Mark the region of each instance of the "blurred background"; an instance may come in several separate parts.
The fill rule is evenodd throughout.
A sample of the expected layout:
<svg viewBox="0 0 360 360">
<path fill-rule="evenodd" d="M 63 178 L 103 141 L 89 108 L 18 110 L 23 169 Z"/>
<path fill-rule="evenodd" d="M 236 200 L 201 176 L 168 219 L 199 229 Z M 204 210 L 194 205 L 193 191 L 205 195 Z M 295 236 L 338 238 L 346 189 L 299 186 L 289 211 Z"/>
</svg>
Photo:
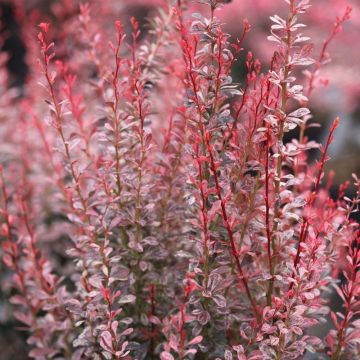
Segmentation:
<svg viewBox="0 0 360 360">
<path fill-rule="evenodd" d="M 333 190 L 334 197 L 339 184 L 351 178 L 351 173 L 360 174 L 360 121 L 360 0 L 318 0 L 313 2 L 312 8 L 303 20 L 308 26 L 304 32 L 311 37 L 315 46 L 313 57 L 318 58 L 323 42 L 330 34 L 336 17 L 343 15 L 347 5 L 351 5 L 353 9 L 351 19 L 344 24 L 342 32 L 336 35 L 328 50 L 331 61 L 322 68 L 318 80 L 318 85 L 313 94 L 309 106 L 314 116 L 314 122 L 322 124 L 321 128 L 314 128 L 306 134 L 316 141 L 323 142 L 331 122 L 338 115 L 341 119 L 341 125 L 338 129 L 330 152 L 331 160 L 327 164 L 327 168 L 335 171 Z M 57 22 L 57 18 L 70 19 L 78 14 L 80 2 L 75 0 L 13 0 L 4 1 L 0 0 L 0 42 L 1 56 L 6 56 L 5 63 L 8 74 L 7 86 L 18 90 L 20 97 L 23 93 L 27 79 L 31 75 L 28 65 L 28 46 L 24 31 L 29 31 L 29 23 L 37 24 L 41 21 Z M 224 22 L 224 26 L 234 39 L 241 34 L 243 19 L 247 18 L 252 28 L 244 44 L 245 51 L 241 53 L 233 74 L 235 81 L 242 83 L 246 74 L 244 62 L 247 51 L 251 51 L 264 65 L 263 71 L 267 70 L 266 66 L 274 50 L 274 44 L 267 41 L 270 27 L 269 16 L 276 14 L 285 16 L 286 6 L 284 0 L 233 0 L 216 14 Z M 15 329 L 20 325 L 11 318 L 11 310 L 5 300 L 5 290 L 0 292 L 0 360 L 27 360 L 25 335 Z M 141 25 L 146 27 L 147 19 L 158 12 L 158 7 L 164 5 L 164 0 L 102 0 L 107 9 L 110 21 L 120 18 L 126 26 L 131 16 L 135 16 Z M 193 6 L 196 11 L 203 12 L 207 11 L 205 6 L 194 2 Z M 102 4 L 100 0 L 91 0 L 89 4 L 95 6 Z M 34 34 L 26 34 L 35 38 L 37 30 L 35 24 L 31 30 Z M 289 137 L 297 136 L 294 132 Z M 61 27 L 66 24 L 56 24 Z M 0 266 L 0 273 L 4 269 Z"/>
</svg>

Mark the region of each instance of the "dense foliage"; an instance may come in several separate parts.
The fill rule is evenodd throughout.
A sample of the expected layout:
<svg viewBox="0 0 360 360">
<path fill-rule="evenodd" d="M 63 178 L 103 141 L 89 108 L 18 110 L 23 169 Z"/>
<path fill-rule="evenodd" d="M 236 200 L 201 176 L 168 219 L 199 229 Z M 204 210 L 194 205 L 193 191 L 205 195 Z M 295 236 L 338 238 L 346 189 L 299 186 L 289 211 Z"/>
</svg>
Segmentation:
<svg viewBox="0 0 360 360">
<path fill-rule="evenodd" d="M 6 70 L 2 65 L 1 129 L 1 219 L 2 259 L 8 269 L 1 281 L 10 294 L 15 316 L 28 335 L 29 356 L 36 359 L 240 359 L 300 359 L 310 352 L 327 359 L 360 359 L 360 277 L 360 237 L 358 224 L 351 219 L 360 201 L 360 180 L 354 175 L 355 198 L 345 196 L 350 183 L 342 184 L 335 199 L 330 196 L 331 175 L 324 180 L 324 168 L 339 119 L 334 120 L 324 145 L 308 139 L 306 130 L 317 125 L 310 114 L 310 97 L 319 84 L 319 71 L 329 59 L 328 47 L 352 12 L 349 7 L 338 17 L 316 60 L 312 58 L 313 47 L 300 19 L 311 10 L 310 0 L 285 0 L 286 17 L 272 16 L 268 40 L 273 47 L 273 55 L 265 65 L 242 47 L 252 25 L 244 18 L 239 39 L 230 38 L 216 14 L 227 1 L 202 0 L 201 13 L 192 13 L 192 2 L 176 0 L 159 9 L 144 31 L 135 18 L 109 23 L 112 2 L 94 2 L 70 9 L 60 6 L 52 23 L 40 22 L 37 38 L 27 31 L 30 76 L 22 92 L 6 89 Z M 246 62 L 240 65 L 246 74 L 241 84 L 234 83 L 232 70 L 243 52 Z M 334 289 L 341 298 L 344 312 L 334 312 L 328 305 L 328 294 Z M 313 335 L 313 329 L 328 319 L 332 320 L 331 330 L 321 338 Z M 316 148 L 318 160 L 312 164 L 308 154 Z"/>
</svg>

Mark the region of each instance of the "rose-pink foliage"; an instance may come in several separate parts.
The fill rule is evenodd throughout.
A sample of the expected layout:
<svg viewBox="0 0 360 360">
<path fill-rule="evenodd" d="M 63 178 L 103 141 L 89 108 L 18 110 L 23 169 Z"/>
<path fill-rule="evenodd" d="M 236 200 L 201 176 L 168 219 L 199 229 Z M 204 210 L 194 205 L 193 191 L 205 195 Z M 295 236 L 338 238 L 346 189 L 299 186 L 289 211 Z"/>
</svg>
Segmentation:
<svg viewBox="0 0 360 360">
<path fill-rule="evenodd" d="M 329 58 L 328 47 L 350 16 L 351 9 L 342 12 L 323 42 L 314 44 L 319 55 L 313 59 L 313 47 L 302 19 L 312 12 L 310 0 L 287 0 L 275 6 L 283 15 L 272 15 L 267 47 L 272 55 L 264 65 L 243 45 L 252 28 L 247 18 L 235 25 L 242 28 L 237 40 L 226 33 L 216 14 L 227 1 L 201 0 L 194 12 L 192 1 L 162 1 L 145 28 L 134 17 L 113 21 L 114 14 L 126 8 L 120 2 L 94 1 L 79 4 L 75 1 L 62 1 L 54 5 L 51 23 L 34 12 L 30 18 L 21 13 L 21 1 L 15 1 L 28 49 L 29 77 L 22 96 L 2 82 L 0 133 L 1 142 L 0 203 L 2 258 L 9 271 L 2 279 L 4 288 L 12 289 L 13 314 L 28 334 L 29 356 L 36 359 L 223 359 L 227 360 L 300 359 L 312 352 L 329 359 L 360 359 L 360 277 L 360 237 L 358 225 L 352 218 L 360 200 L 360 180 L 353 175 L 354 199 L 346 196 L 350 182 L 341 186 L 335 199 L 329 196 L 332 176 L 325 177 L 324 169 L 339 120 L 335 118 L 323 145 L 307 139 L 307 129 L 317 126 L 311 115 L 311 97 L 319 82 L 319 73 Z M 245 54 L 244 78 L 240 84 L 234 83 L 232 71 L 241 54 Z M 328 307 L 331 290 L 343 301 L 343 312 Z M 319 337 L 312 335 L 319 324 L 331 321 L 329 333 Z M 317 149 L 318 160 L 311 164 L 308 151 Z M 255 2 L 269 9 L 276 1 Z M 6 71 L 1 60 L 2 78 L 6 80 Z M 34 37 L 33 21 L 40 22 Z"/>
</svg>

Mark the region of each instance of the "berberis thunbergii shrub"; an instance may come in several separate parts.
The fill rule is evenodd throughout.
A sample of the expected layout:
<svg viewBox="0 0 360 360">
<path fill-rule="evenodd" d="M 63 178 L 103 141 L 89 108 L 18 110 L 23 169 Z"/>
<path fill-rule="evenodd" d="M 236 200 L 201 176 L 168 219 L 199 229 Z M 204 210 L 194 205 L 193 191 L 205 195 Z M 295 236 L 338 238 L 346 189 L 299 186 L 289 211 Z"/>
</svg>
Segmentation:
<svg viewBox="0 0 360 360">
<path fill-rule="evenodd" d="M 324 164 L 339 120 L 335 119 L 323 146 L 307 138 L 307 128 L 315 126 L 310 111 L 309 97 L 318 84 L 320 67 L 328 60 L 328 45 L 350 15 L 350 7 L 336 21 L 316 60 L 312 59 L 312 45 L 301 20 L 311 9 L 310 0 L 285 0 L 286 17 L 274 15 L 268 40 L 273 43 L 273 56 L 263 65 L 249 51 L 242 66 L 247 74 L 240 84 L 233 82 L 232 66 L 244 54 L 243 41 L 252 27 L 245 18 L 239 40 L 230 38 L 217 16 L 218 8 L 230 1 L 202 0 L 201 13 L 192 13 L 193 2 L 169 0 L 143 31 L 135 18 L 110 23 L 111 1 L 93 1 L 79 6 L 70 14 L 59 5 L 57 19 L 39 24 L 37 39 L 28 26 L 28 61 L 31 73 L 22 99 L 2 87 L 1 112 L 1 231 L 3 260 L 11 274 L 2 278 L 4 286 L 13 288 L 10 299 L 16 318 L 28 335 L 29 356 L 36 359 L 220 359 L 231 360 L 302 359 L 313 353 L 321 359 L 360 359 L 359 285 L 360 243 L 359 227 L 350 215 L 357 210 L 360 199 L 360 180 L 354 175 L 356 198 L 345 197 L 348 184 L 341 186 L 336 199 L 330 197 L 331 176 L 324 180 Z M 333 288 L 343 301 L 344 312 L 334 312 L 328 306 L 329 294 Z M 315 337 L 312 330 L 330 318 L 331 328 L 324 336 Z M 317 162 L 310 162 L 310 149 L 317 149 Z"/>
</svg>

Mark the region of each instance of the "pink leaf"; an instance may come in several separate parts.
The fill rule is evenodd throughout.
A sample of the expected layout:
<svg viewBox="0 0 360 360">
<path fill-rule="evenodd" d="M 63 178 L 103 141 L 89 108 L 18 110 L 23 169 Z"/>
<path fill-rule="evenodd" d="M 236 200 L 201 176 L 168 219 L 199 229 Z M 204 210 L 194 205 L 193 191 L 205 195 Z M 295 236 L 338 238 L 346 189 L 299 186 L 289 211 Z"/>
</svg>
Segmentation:
<svg viewBox="0 0 360 360">
<path fill-rule="evenodd" d="M 167 351 L 163 351 L 160 355 L 160 359 L 163 360 L 175 360 L 173 356 L 168 352 Z"/>
<path fill-rule="evenodd" d="M 190 341 L 189 344 L 190 345 L 195 345 L 201 343 L 203 339 L 203 337 L 199 335 L 200 336 L 197 336 Z"/>
</svg>

